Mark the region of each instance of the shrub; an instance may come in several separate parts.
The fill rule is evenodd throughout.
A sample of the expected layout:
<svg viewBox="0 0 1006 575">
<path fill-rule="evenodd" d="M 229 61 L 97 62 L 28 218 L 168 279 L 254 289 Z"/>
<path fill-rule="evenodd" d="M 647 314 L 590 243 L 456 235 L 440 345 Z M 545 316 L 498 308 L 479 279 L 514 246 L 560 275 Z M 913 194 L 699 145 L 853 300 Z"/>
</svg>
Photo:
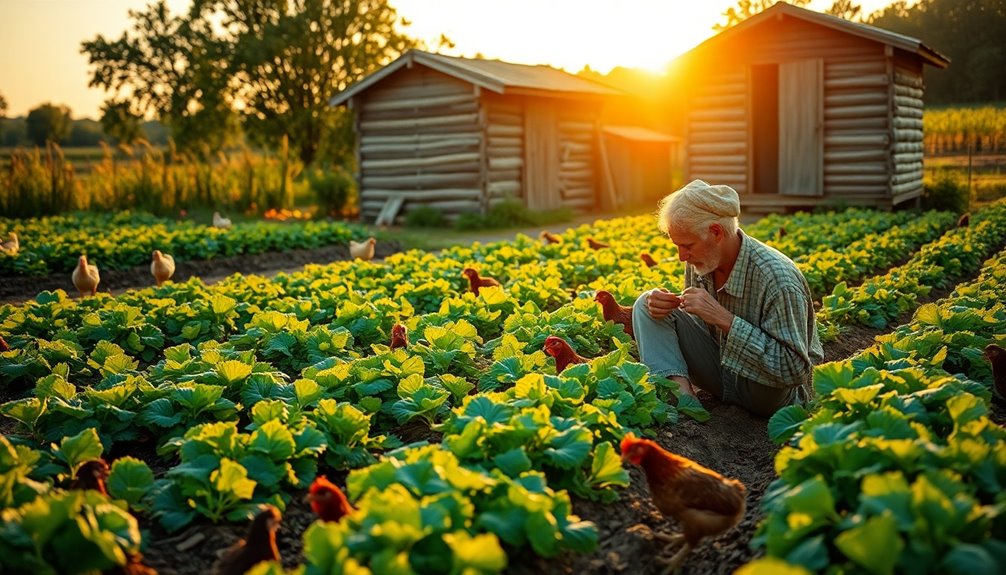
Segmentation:
<svg viewBox="0 0 1006 575">
<path fill-rule="evenodd" d="M 443 213 L 441 211 L 429 206 L 421 205 L 411 209 L 406 215 L 404 224 L 408 227 L 430 228 L 443 226 L 445 221 Z"/>
<path fill-rule="evenodd" d="M 930 181 L 925 183 L 922 199 L 922 208 L 928 210 L 945 210 L 960 213 L 969 210 L 969 192 L 966 184 L 952 171 L 943 171 L 935 174 Z"/>
<path fill-rule="evenodd" d="M 319 207 L 319 213 L 324 215 L 337 216 L 342 215 L 351 197 L 355 195 L 355 182 L 349 173 L 340 167 L 330 170 L 318 169 L 312 171 L 309 175 L 309 182 L 311 190 Z"/>
<path fill-rule="evenodd" d="M 511 198 L 492 206 L 485 217 L 474 214 L 462 214 L 455 222 L 455 228 L 461 230 L 503 228 L 526 226 L 536 226 L 545 224 L 569 221 L 572 216 L 572 211 L 568 208 L 563 208 L 538 212 L 530 211 L 520 200 Z"/>
</svg>

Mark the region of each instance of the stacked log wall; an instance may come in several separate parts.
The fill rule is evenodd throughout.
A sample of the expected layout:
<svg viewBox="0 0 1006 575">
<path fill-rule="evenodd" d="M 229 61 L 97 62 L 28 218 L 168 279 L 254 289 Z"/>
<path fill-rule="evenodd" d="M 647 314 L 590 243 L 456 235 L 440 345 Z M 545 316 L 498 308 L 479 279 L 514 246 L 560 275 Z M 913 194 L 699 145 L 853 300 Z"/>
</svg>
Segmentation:
<svg viewBox="0 0 1006 575">
<path fill-rule="evenodd" d="M 480 211 L 482 207 L 482 147 L 483 131 L 480 126 L 479 99 L 472 85 L 424 67 L 403 70 L 360 96 L 356 107 L 358 123 L 361 215 L 366 219 L 375 219 L 388 198 L 400 195 L 405 198 L 403 213 L 424 205 L 437 209 L 448 215 Z"/>
<path fill-rule="evenodd" d="M 483 100 L 487 115 L 487 122 L 485 133 L 487 162 L 486 163 L 486 193 L 489 205 L 494 205 L 509 198 L 524 200 L 524 109 L 521 99 L 490 95 L 486 95 Z"/>
<path fill-rule="evenodd" d="M 589 106 L 563 106 L 557 115 L 559 148 L 559 176 L 562 205 L 577 210 L 586 210 L 594 207 L 598 200 L 598 172 L 595 168 L 598 164 L 598 135 L 596 121 L 599 115 L 599 111 Z"/>
<path fill-rule="evenodd" d="M 921 63 L 904 57 L 893 60 L 892 94 L 893 105 L 892 120 L 892 132 L 894 140 L 893 159 L 893 171 L 890 182 L 894 204 L 921 196 L 923 189 L 923 158 L 924 154 L 923 111 L 923 76 Z"/>
</svg>

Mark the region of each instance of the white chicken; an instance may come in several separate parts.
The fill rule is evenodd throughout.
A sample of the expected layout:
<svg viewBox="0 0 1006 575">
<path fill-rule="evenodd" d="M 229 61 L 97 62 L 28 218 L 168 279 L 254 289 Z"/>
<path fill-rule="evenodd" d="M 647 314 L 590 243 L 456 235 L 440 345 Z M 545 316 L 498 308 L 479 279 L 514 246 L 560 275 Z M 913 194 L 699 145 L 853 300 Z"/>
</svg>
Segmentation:
<svg viewBox="0 0 1006 575">
<path fill-rule="evenodd" d="M 362 242 L 358 242 L 351 240 L 349 242 L 349 249 L 351 257 L 355 259 L 359 259 L 367 261 L 373 259 L 375 253 L 376 239 L 371 237 Z"/>
<path fill-rule="evenodd" d="M 218 211 L 213 212 L 213 227 L 224 229 L 227 229 L 231 227 L 232 223 L 230 219 L 225 217 L 222 217 Z"/>
<path fill-rule="evenodd" d="M 98 285 L 100 281 L 99 271 L 96 265 L 88 263 L 85 255 L 79 257 L 78 264 L 72 274 L 72 280 L 74 285 L 82 297 L 86 295 L 96 295 Z"/>
<path fill-rule="evenodd" d="M 19 250 L 19 243 L 17 235 L 15 232 L 10 232 L 8 236 L 10 238 L 0 243 L 0 251 L 11 256 L 16 256 Z"/>
<path fill-rule="evenodd" d="M 150 268 L 152 274 L 155 279 L 157 286 L 161 286 L 166 281 L 171 278 L 175 270 L 175 263 L 173 257 L 168 254 L 164 254 L 159 250 L 155 250 L 152 256 L 152 260 Z"/>
</svg>

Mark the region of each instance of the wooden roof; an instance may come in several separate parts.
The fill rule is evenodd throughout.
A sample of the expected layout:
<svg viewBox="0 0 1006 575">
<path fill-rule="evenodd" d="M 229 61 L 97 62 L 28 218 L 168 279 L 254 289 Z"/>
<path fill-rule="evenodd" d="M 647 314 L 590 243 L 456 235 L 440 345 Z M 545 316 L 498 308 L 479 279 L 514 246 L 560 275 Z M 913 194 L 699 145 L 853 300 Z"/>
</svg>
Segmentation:
<svg viewBox="0 0 1006 575">
<path fill-rule="evenodd" d="M 416 50 L 410 50 L 380 70 L 359 81 L 329 100 L 331 106 L 343 105 L 350 99 L 404 67 L 422 65 L 496 93 L 546 96 L 585 96 L 598 97 L 627 95 L 620 90 L 544 65 L 522 65 L 495 60 L 473 59 L 449 56 Z"/>
<path fill-rule="evenodd" d="M 944 69 L 950 64 L 950 59 L 929 47 L 918 39 L 866 24 L 853 22 L 839 17 L 794 6 L 785 2 L 778 2 L 769 8 L 751 17 L 737 25 L 701 43 L 688 54 L 693 54 L 703 52 L 715 46 L 725 39 L 734 37 L 756 27 L 765 22 L 784 16 L 796 18 L 849 34 L 871 40 L 918 55 L 926 63 Z"/>
</svg>

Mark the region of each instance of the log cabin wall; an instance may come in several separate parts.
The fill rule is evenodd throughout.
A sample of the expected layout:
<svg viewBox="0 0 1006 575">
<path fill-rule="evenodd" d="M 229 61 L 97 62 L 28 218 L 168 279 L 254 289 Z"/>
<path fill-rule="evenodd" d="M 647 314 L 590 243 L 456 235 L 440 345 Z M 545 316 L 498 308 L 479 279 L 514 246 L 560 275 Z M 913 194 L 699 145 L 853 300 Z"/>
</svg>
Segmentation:
<svg viewBox="0 0 1006 575">
<path fill-rule="evenodd" d="M 389 196 L 402 195 L 405 199 L 403 210 L 408 211 L 424 204 L 449 214 L 481 211 L 483 206 L 483 128 L 480 124 L 480 106 L 474 85 L 422 66 L 403 69 L 354 99 L 359 140 L 360 196 L 361 215 L 373 221 Z"/>
<path fill-rule="evenodd" d="M 889 206 L 921 191 L 921 61 L 906 52 L 896 57 L 896 51 L 885 44 L 786 16 L 774 18 L 710 48 L 694 70 L 688 118 L 688 177 L 732 185 L 742 196 L 742 204 L 767 211 L 785 206 L 809 206 L 831 203 Z M 775 69 L 781 81 L 782 72 L 790 63 L 820 61 L 822 89 L 819 131 L 823 154 L 821 161 L 823 190 L 783 194 L 779 180 L 786 178 L 785 157 L 772 158 L 772 150 L 755 150 L 759 143 L 771 146 L 772 140 L 757 133 L 767 123 L 779 123 L 758 113 L 756 84 L 765 71 Z M 815 90 L 788 90 L 791 95 L 777 94 L 778 99 L 795 98 Z M 777 177 L 763 178 L 766 162 L 778 167 Z M 784 121 L 793 105 L 784 101 L 777 112 Z M 778 156 L 797 154 L 778 141 Z M 796 164 L 815 160 L 798 156 Z M 799 124 L 809 123 L 805 115 Z"/>
<path fill-rule="evenodd" d="M 488 202 L 490 206 L 510 198 L 525 200 L 524 185 L 524 112 L 523 103 L 520 98 L 508 97 L 492 94 L 484 94 L 482 101 L 483 107 L 486 112 L 487 122 L 485 130 L 486 152 L 486 185 Z"/>
</svg>

